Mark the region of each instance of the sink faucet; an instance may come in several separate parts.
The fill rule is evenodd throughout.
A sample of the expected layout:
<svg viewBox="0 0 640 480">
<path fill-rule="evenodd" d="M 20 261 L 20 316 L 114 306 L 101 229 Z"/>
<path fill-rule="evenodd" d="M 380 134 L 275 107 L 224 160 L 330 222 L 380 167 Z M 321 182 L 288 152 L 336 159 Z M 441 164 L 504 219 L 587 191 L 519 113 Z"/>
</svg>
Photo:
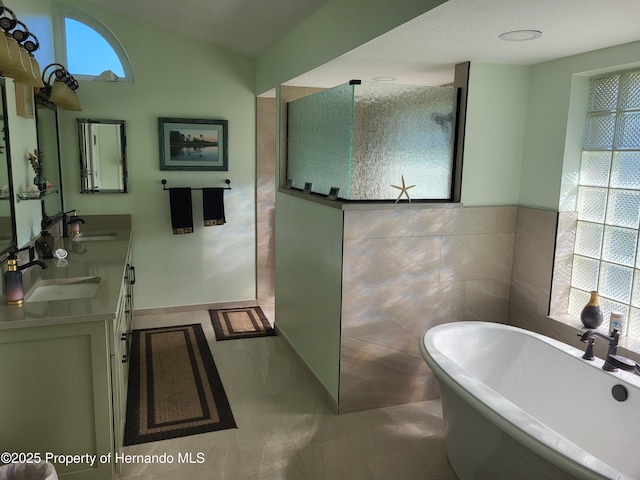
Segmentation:
<svg viewBox="0 0 640 480">
<path fill-rule="evenodd" d="M 72 210 L 67 212 L 63 212 L 62 217 L 62 237 L 69 237 L 70 230 L 68 226 L 80 223 L 84 224 L 85 220 L 79 217 L 76 210 Z"/>
<path fill-rule="evenodd" d="M 41 268 L 46 270 L 47 266 L 43 261 L 39 260 L 33 260 L 25 264 L 21 265 L 17 267 L 20 271 L 24 270 L 32 266 L 37 265 L 41 267 Z"/>
<path fill-rule="evenodd" d="M 625 357 L 618 355 L 617 351 L 619 339 L 619 330 L 613 329 L 609 337 L 591 328 L 582 334 L 578 334 L 582 342 L 588 342 L 587 348 L 582 358 L 589 360 L 593 360 L 593 346 L 595 338 L 601 338 L 609 343 L 607 355 L 602 368 L 607 371 L 616 372 L 619 368 L 626 371 L 633 371 L 636 366 L 635 362 Z"/>
</svg>

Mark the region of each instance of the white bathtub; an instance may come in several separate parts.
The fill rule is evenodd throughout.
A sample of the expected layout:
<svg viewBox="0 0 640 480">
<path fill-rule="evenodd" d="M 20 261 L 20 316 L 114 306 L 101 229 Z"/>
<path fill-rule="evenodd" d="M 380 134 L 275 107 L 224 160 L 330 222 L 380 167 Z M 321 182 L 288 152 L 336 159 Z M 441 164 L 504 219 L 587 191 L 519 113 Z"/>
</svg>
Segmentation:
<svg viewBox="0 0 640 480">
<path fill-rule="evenodd" d="M 581 359 L 582 351 L 547 337 L 514 327 L 484 322 L 457 322 L 437 326 L 427 331 L 420 342 L 421 354 L 436 376 L 440 387 L 447 439 L 447 451 L 450 463 L 460 479 L 505 480 L 576 479 L 640 479 L 640 377 L 627 372 L 610 373 L 601 369 L 603 360 L 588 361 Z M 613 385 L 624 385 L 628 392 L 628 400 L 620 402 L 612 398 Z M 596 338 L 596 354 L 607 353 L 607 343 Z"/>
</svg>

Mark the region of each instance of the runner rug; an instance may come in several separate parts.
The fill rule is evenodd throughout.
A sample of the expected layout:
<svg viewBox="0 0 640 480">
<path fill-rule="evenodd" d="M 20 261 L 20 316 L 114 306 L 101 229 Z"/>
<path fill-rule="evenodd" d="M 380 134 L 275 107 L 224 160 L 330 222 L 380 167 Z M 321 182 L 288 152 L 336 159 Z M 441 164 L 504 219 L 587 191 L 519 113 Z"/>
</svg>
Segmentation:
<svg viewBox="0 0 640 480">
<path fill-rule="evenodd" d="M 252 307 L 214 310 L 209 310 L 216 338 L 218 341 L 231 339 L 269 336 L 275 336 L 276 332 L 272 327 L 259 306 Z"/>
<path fill-rule="evenodd" d="M 201 325 L 192 325 L 134 330 L 132 336 L 131 357 L 124 445 L 131 445 L 191 435 L 236 427 L 231 409 Z"/>
</svg>

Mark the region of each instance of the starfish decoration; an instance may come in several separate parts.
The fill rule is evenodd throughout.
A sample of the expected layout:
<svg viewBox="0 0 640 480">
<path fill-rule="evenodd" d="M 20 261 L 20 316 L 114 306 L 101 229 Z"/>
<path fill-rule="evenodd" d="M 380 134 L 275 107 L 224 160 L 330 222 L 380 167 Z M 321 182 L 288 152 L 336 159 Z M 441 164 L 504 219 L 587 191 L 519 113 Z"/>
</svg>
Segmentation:
<svg viewBox="0 0 640 480">
<path fill-rule="evenodd" d="M 391 187 L 401 190 L 401 191 L 395 202 L 396 203 L 399 201 L 403 194 L 406 195 L 406 196 L 409 201 L 409 203 L 411 203 L 411 199 L 408 193 L 408 189 L 415 187 L 415 185 L 406 186 L 405 183 L 404 177 L 402 174 L 402 186 L 391 185 Z"/>
</svg>

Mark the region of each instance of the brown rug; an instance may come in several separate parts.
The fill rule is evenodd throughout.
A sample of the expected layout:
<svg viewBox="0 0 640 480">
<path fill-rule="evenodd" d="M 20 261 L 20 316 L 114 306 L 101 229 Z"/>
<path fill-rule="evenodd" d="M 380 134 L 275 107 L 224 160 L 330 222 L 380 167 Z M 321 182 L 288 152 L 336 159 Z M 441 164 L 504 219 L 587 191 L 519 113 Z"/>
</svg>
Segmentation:
<svg viewBox="0 0 640 480">
<path fill-rule="evenodd" d="M 200 324 L 137 330 L 133 330 L 124 445 L 132 445 L 236 427 L 235 421 L 204 333 Z"/>
<path fill-rule="evenodd" d="M 276 332 L 271 326 L 260 307 L 256 306 L 252 307 L 214 310 L 209 310 L 210 315 L 217 340 L 224 340 L 268 336 L 275 336 Z"/>
</svg>

